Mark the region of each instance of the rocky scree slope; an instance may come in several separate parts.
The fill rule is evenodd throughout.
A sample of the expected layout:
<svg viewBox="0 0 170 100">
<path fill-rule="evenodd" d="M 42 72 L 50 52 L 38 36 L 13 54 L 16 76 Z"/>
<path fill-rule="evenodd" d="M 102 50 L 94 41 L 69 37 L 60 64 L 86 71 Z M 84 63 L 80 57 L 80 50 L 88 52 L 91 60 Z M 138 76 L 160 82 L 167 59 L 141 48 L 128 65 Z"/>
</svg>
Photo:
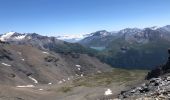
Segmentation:
<svg viewBox="0 0 170 100">
<path fill-rule="evenodd" d="M 0 40 L 6 42 L 10 42 L 8 43 L 15 44 L 19 45 L 24 44 L 22 45 L 26 44 L 31 45 L 42 50 L 48 50 L 53 51 L 57 53 L 61 53 L 65 54 L 76 53 L 87 54 L 93 56 L 94 52 L 96 52 L 96 51 L 89 48 L 87 48 L 79 44 L 75 43 L 70 43 L 60 40 L 59 41 L 56 37 L 52 37 L 44 36 L 34 33 L 20 33 L 14 32 L 11 32 L 3 34 L 0 36 Z"/>
<path fill-rule="evenodd" d="M 0 80 L 0 84 L 5 85 L 15 85 L 13 86 L 22 85 L 27 85 L 31 84 L 33 85 L 40 84 L 57 83 L 59 84 L 70 80 L 74 78 L 86 76 L 88 74 L 93 74 L 99 72 L 108 71 L 112 68 L 111 67 L 103 63 L 102 63 L 97 59 L 93 57 L 89 57 L 88 55 L 84 54 L 71 54 L 67 55 L 59 53 L 57 53 L 47 50 L 41 50 L 32 46 L 33 45 L 25 45 L 19 44 L 21 45 L 7 43 L 1 41 L 0 44 L 0 74 L 1 72 Z"/>
</svg>

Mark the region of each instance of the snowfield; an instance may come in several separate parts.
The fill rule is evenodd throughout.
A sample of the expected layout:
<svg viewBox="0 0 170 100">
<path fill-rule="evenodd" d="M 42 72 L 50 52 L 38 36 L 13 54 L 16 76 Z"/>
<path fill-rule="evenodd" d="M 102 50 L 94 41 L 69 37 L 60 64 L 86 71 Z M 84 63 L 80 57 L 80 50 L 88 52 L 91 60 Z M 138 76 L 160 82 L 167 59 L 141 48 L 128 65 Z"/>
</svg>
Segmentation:
<svg viewBox="0 0 170 100">
<path fill-rule="evenodd" d="M 7 66 L 12 66 L 10 65 L 5 63 L 1 63 L 2 65 Z"/>
<path fill-rule="evenodd" d="M 15 87 L 23 88 L 28 87 L 28 88 L 31 87 L 36 87 L 33 85 L 22 85 L 20 86 L 21 85 Z"/>
<path fill-rule="evenodd" d="M 9 32 L 5 34 L 0 37 L 1 42 L 2 41 L 5 41 L 11 37 L 15 32 Z"/>
<path fill-rule="evenodd" d="M 33 81 L 35 81 L 33 82 L 37 84 L 38 82 L 36 79 L 30 76 L 28 77 Z"/>
<path fill-rule="evenodd" d="M 47 52 L 41 52 L 44 54 L 50 54 Z"/>
<path fill-rule="evenodd" d="M 109 96 L 107 95 L 112 95 L 112 91 L 109 89 L 107 89 L 104 94 L 104 95 Z"/>
</svg>

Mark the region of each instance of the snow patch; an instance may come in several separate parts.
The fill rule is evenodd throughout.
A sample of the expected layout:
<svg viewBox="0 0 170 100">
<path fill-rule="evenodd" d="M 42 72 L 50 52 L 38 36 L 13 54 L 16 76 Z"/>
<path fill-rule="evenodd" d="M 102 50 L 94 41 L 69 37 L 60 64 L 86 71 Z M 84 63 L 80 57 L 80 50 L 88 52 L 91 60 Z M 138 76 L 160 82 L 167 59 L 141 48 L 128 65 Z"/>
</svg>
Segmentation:
<svg viewBox="0 0 170 100">
<path fill-rule="evenodd" d="M 33 82 L 37 84 L 38 82 L 36 79 L 30 76 L 27 76 L 33 81 L 35 81 Z"/>
<path fill-rule="evenodd" d="M 74 65 L 79 68 L 82 66 L 80 65 Z"/>
<path fill-rule="evenodd" d="M 63 79 L 62 78 L 63 82 L 67 81 L 64 79 Z"/>
<path fill-rule="evenodd" d="M 79 71 L 80 69 L 81 71 L 81 65 L 75 65 Z"/>
<path fill-rule="evenodd" d="M 70 80 L 69 76 L 68 78 L 68 82 Z"/>
<path fill-rule="evenodd" d="M 80 76 L 83 77 L 85 75 L 81 74 Z"/>
<path fill-rule="evenodd" d="M 20 59 L 23 61 L 25 61 L 25 59 Z"/>
<path fill-rule="evenodd" d="M 29 40 L 33 38 L 30 36 L 27 37 Z"/>
<path fill-rule="evenodd" d="M 60 81 L 59 80 L 58 84 L 62 84 L 64 82 Z"/>
<path fill-rule="evenodd" d="M 104 94 L 105 95 L 107 96 L 112 94 L 112 91 L 109 89 L 107 89 Z"/>
<path fill-rule="evenodd" d="M 53 83 L 48 83 L 48 85 L 51 85 Z"/>
<path fill-rule="evenodd" d="M 39 89 L 41 91 L 45 89 Z"/>
<path fill-rule="evenodd" d="M 158 26 L 154 26 L 149 29 L 155 30 L 159 28 Z"/>
<path fill-rule="evenodd" d="M 102 73 L 99 69 L 97 72 L 98 73 Z"/>
<path fill-rule="evenodd" d="M 20 88 L 29 87 L 36 87 L 33 85 L 25 85 L 21 86 L 15 86 Z"/>
<path fill-rule="evenodd" d="M 6 41 L 16 32 L 9 32 L 5 34 L 0 37 L 1 42 L 2 41 Z"/>
<path fill-rule="evenodd" d="M 41 52 L 44 54 L 50 54 L 47 52 Z"/>
<path fill-rule="evenodd" d="M 26 37 L 26 33 L 25 35 L 16 36 L 15 35 L 14 40 L 21 40 L 25 38 Z"/>
<path fill-rule="evenodd" d="M 12 66 L 10 65 L 5 63 L 1 63 L 2 65 L 7 66 Z"/>
<path fill-rule="evenodd" d="M 79 70 L 81 70 L 81 68 L 76 68 Z"/>
</svg>

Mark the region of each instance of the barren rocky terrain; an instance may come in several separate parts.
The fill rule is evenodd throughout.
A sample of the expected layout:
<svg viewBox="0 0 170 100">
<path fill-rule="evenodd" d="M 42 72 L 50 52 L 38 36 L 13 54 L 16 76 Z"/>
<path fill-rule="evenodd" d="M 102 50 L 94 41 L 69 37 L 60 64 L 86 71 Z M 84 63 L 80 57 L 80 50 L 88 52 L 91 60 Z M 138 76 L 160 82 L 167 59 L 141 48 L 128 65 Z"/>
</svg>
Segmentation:
<svg viewBox="0 0 170 100">
<path fill-rule="evenodd" d="M 106 100 L 109 98 L 114 98 L 120 91 L 131 87 L 132 83 L 136 83 L 141 82 L 146 74 L 146 71 L 132 70 L 134 71 L 119 69 L 115 69 L 106 64 L 102 63 L 98 60 L 85 54 L 65 54 L 55 53 L 51 51 L 45 50 L 47 51 L 41 50 L 30 45 L 17 45 L 5 43 L 0 43 L 0 74 L 1 72 L 0 81 L 0 100 L 60 100 Z M 107 95 L 103 94 L 108 90 L 106 89 L 111 89 L 111 94 Z"/>
</svg>

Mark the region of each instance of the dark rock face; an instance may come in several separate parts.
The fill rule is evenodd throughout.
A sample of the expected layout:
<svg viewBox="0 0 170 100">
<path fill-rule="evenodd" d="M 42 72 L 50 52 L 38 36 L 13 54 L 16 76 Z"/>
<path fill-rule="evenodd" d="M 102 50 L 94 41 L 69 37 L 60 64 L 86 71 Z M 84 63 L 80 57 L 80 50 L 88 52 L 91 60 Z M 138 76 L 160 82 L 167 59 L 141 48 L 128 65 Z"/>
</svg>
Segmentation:
<svg viewBox="0 0 170 100">
<path fill-rule="evenodd" d="M 55 66 L 59 65 L 57 63 L 59 60 L 59 58 L 56 58 L 52 56 L 48 56 L 43 59 L 47 62 L 55 63 L 54 64 Z"/>
<path fill-rule="evenodd" d="M 14 60 L 10 57 L 11 53 L 4 49 L 1 49 L 0 52 L 0 61 L 3 59 L 7 59 L 11 61 Z M 0 45 L 0 47 L 1 47 L 1 46 Z"/>
<path fill-rule="evenodd" d="M 50 62 L 55 62 L 59 61 L 59 59 L 51 56 L 46 57 L 45 58 L 44 57 L 45 61 Z"/>
<path fill-rule="evenodd" d="M 167 60 L 166 64 L 159 66 L 154 69 L 150 71 L 146 77 L 146 79 L 156 78 L 159 77 L 159 76 L 170 72 L 170 49 L 168 49 L 169 57 L 168 58 L 168 62 Z"/>
<path fill-rule="evenodd" d="M 6 42 L 0 40 L 0 44 L 8 44 L 10 43 Z"/>
<path fill-rule="evenodd" d="M 158 67 L 154 69 L 150 71 L 152 72 L 148 72 L 148 74 L 146 78 L 147 79 L 156 78 L 160 76 L 163 72 L 162 71 L 161 66 Z"/>
</svg>

